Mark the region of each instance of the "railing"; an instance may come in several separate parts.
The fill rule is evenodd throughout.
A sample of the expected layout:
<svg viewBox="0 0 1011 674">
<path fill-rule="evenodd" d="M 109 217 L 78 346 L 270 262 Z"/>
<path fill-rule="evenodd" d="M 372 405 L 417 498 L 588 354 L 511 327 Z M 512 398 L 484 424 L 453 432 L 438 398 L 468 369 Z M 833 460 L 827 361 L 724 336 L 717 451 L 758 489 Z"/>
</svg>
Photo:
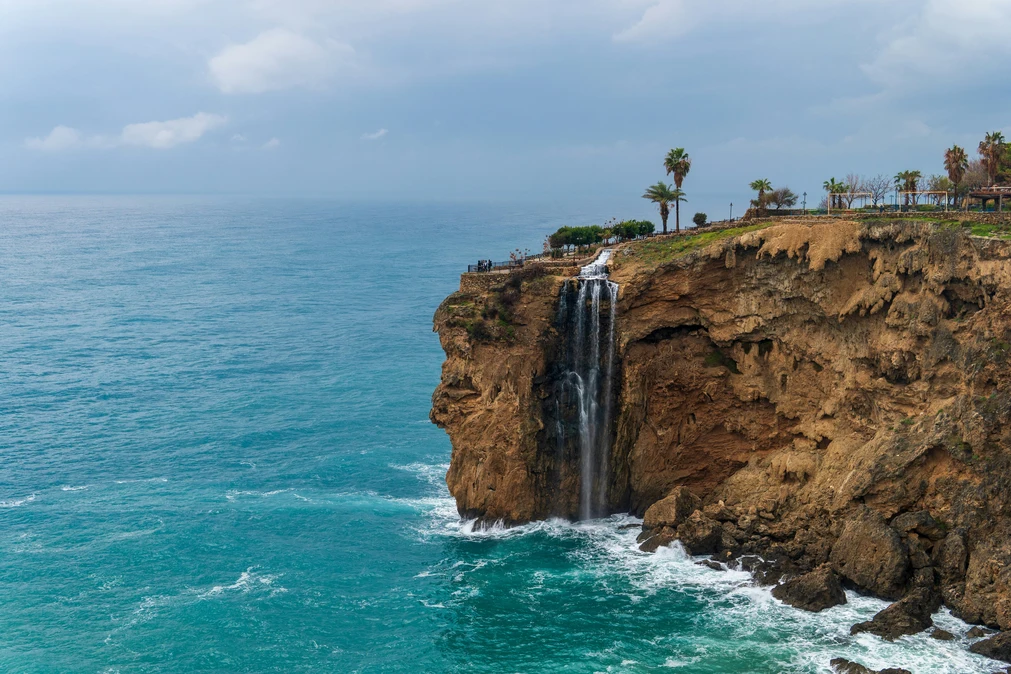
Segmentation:
<svg viewBox="0 0 1011 674">
<path fill-rule="evenodd" d="M 496 262 L 489 260 L 482 260 L 476 265 L 468 265 L 468 273 L 474 273 L 489 272 L 497 270 L 522 268 L 525 260 L 521 259 L 503 262 Z"/>
</svg>

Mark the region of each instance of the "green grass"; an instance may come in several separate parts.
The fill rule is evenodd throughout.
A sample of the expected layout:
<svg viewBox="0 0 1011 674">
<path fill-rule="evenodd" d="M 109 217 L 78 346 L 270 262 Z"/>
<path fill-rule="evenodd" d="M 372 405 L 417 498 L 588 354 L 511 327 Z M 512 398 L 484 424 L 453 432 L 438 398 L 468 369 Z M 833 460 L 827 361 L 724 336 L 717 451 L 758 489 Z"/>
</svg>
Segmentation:
<svg viewBox="0 0 1011 674">
<path fill-rule="evenodd" d="M 763 222 L 757 224 L 698 234 L 681 236 L 659 241 L 648 241 L 632 244 L 635 260 L 650 265 L 660 265 L 671 261 L 693 251 L 703 248 L 716 241 L 734 237 L 749 232 L 763 229 L 773 224 L 773 222 Z M 617 256 L 618 261 L 623 256 Z"/>
<path fill-rule="evenodd" d="M 997 238 L 1011 240 L 1011 229 L 1006 225 L 1001 225 L 978 223 L 967 221 L 962 225 L 969 228 L 970 232 L 973 236 Z"/>
</svg>

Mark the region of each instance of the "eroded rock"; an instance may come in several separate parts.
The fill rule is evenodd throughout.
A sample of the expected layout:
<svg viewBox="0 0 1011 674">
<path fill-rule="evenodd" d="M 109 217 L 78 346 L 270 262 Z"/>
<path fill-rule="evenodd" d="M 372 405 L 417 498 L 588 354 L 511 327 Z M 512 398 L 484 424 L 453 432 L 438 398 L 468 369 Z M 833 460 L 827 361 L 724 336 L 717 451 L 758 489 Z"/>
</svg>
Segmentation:
<svg viewBox="0 0 1011 674">
<path fill-rule="evenodd" d="M 918 587 L 911 591 L 907 596 L 876 614 L 872 620 L 854 625 L 851 629 L 851 634 L 866 632 L 871 633 L 891 641 L 901 636 L 918 633 L 934 625 L 931 616 L 940 604 L 929 588 Z"/>
<path fill-rule="evenodd" d="M 720 523 L 703 515 L 701 511 L 696 511 L 677 528 L 677 538 L 689 554 L 694 555 L 712 554 L 718 552 L 723 536 L 723 528 Z"/>
<path fill-rule="evenodd" d="M 1011 632 L 1002 632 L 997 635 L 971 645 L 969 651 L 987 657 L 1011 663 Z"/>
<path fill-rule="evenodd" d="M 813 571 L 789 580 L 773 589 L 772 593 L 775 598 L 794 607 L 813 612 L 819 612 L 825 609 L 846 603 L 846 595 L 837 576 L 830 566 L 824 565 Z"/>
<path fill-rule="evenodd" d="M 896 668 L 889 668 L 882 670 L 872 670 L 858 663 L 842 658 L 835 658 L 830 663 L 833 669 L 836 674 L 912 674 L 908 670 Z"/>
<path fill-rule="evenodd" d="M 886 524 L 879 514 L 868 509 L 846 523 L 830 554 L 830 562 L 840 575 L 864 591 L 888 599 L 900 599 L 907 579 L 909 565 L 907 552 L 897 532 Z"/>
<path fill-rule="evenodd" d="M 683 523 L 689 516 L 701 507 L 701 500 L 686 487 L 681 486 L 674 489 L 664 498 L 650 506 L 645 513 L 643 523 L 643 530 L 649 530 L 664 527 L 670 527 L 675 529 Z"/>
</svg>

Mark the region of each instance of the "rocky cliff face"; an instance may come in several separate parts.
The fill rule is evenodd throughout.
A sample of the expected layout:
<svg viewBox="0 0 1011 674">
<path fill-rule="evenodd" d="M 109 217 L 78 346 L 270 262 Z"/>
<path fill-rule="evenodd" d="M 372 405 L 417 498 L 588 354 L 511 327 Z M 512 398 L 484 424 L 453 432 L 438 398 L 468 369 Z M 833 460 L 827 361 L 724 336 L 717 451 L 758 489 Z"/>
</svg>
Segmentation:
<svg viewBox="0 0 1011 674">
<path fill-rule="evenodd" d="M 645 532 L 644 539 L 682 540 L 691 551 L 732 557 L 760 553 L 788 574 L 830 570 L 850 586 L 894 600 L 920 591 L 927 604 L 937 596 L 968 620 L 1011 630 L 1011 243 L 967 236 L 960 228 L 922 222 L 792 222 L 756 224 L 751 231 L 628 244 L 616 250 L 610 277 L 620 284 L 617 325 L 620 378 L 607 492 L 611 509 L 639 514 L 681 487 L 702 507 Z M 554 432 L 563 418 L 554 396 L 566 336 L 556 323 L 559 289 L 574 269 L 532 267 L 519 274 L 471 276 L 438 310 L 435 323 L 447 355 L 442 382 L 433 397 L 432 420 L 447 430 L 455 448 L 447 481 L 463 516 L 516 523 L 553 516 L 574 517 L 578 502 L 578 454 Z"/>
</svg>

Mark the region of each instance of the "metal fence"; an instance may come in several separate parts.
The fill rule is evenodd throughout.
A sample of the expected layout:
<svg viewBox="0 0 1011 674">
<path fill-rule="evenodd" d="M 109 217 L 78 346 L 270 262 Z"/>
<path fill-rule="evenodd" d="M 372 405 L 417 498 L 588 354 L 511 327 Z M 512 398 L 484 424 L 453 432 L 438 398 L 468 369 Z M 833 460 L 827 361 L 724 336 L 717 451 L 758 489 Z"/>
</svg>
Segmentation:
<svg viewBox="0 0 1011 674">
<path fill-rule="evenodd" d="M 489 272 L 499 270 L 506 270 L 519 268 L 524 266 L 524 259 L 496 262 L 489 260 L 481 260 L 475 265 L 468 265 L 468 273 Z"/>
</svg>

